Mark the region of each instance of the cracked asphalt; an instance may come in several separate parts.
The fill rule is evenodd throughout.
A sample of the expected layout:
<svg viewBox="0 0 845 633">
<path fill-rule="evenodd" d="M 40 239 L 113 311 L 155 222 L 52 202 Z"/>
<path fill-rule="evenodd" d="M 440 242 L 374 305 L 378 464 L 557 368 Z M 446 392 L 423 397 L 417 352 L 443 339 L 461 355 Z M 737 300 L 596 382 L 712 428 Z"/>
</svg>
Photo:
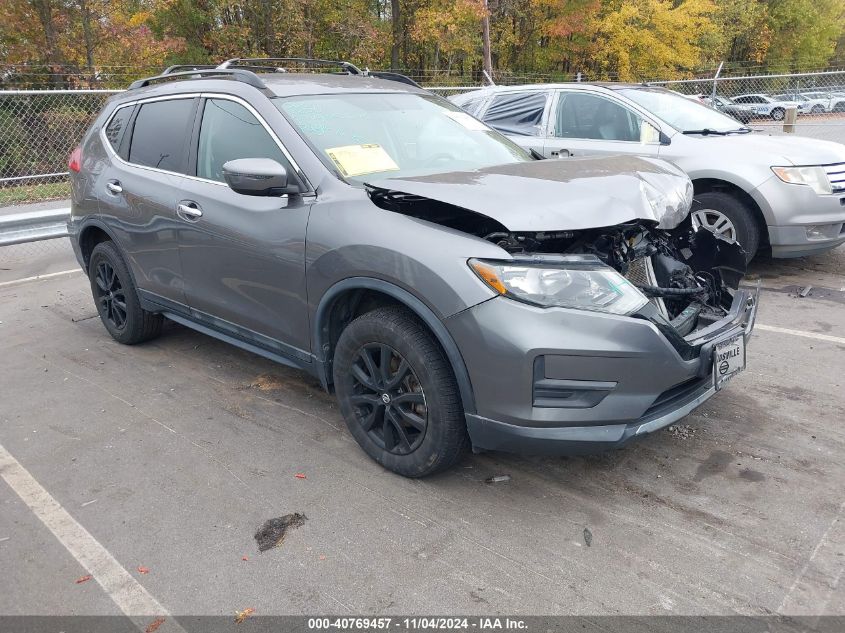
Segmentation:
<svg viewBox="0 0 845 633">
<path fill-rule="evenodd" d="M 758 326 L 748 348 L 748 369 L 721 392 L 677 425 L 620 451 L 586 458 L 533 458 L 491 453 L 470 456 L 449 472 L 423 480 L 407 480 L 386 471 L 368 459 L 347 433 L 335 402 L 310 377 L 171 323 L 157 341 L 132 348 L 111 341 L 96 316 L 86 279 L 79 272 L 20 283 L 15 279 L 76 268 L 67 246 L 61 239 L 39 252 L 0 253 L 0 444 L 142 587 L 172 614 L 229 615 L 249 607 L 257 614 L 772 614 L 845 614 L 845 389 L 845 247 L 822 256 L 789 261 L 757 260 L 749 280 L 763 286 Z M 98 582 L 75 582 L 88 573 L 4 479 L 0 480 L 0 614 L 118 614 L 118 607 Z M 260 554 L 252 535 L 266 520 L 296 512 L 308 518 L 276 548 Z M 487 485 L 484 479 L 505 473 L 511 480 Z"/>
</svg>

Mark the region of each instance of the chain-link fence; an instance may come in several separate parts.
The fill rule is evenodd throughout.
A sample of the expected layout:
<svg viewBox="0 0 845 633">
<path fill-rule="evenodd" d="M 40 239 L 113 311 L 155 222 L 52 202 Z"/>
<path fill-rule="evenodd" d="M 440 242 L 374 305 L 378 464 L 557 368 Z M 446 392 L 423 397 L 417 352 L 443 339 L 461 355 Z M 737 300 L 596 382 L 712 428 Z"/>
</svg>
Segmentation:
<svg viewBox="0 0 845 633">
<path fill-rule="evenodd" d="M 90 123 L 100 110 L 108 97 L 116 91 L 26 90 L 0 91 L 0 207 L 36 200 L 68 198 L 67 162 L 70 151 L 79 142 Z"/>
<path fill-rule="evenodd" d="M 754 128 L 776 134 L 792 133 L 808 137 L 845 143 L 845 71 L 821 72 L 793 74 L 776 74 L 655 82 L 649 85 L 662 86 L 712 105 Z M 793 107 L 795 111 L 794 125 L 789 114 Z"/>
<path fill-rule="evenodd" d="M 120 90 L 0 90 L 0 208 L 40 200 L 68 198 L 67 158 L 107 99 Z M 789 133 L 845 143 L 845 71 L 762 75 L 656 82 L 651 82 L 714 105 L 751 126 L 775 134 Z M 445 96 L 479 88 L 483 79 L 456 72 L 434 72 L 414 77 L 432 91 Z M 496 83 L 511 84 L 573 80 L 578 77 L 567 77 L 507 75 L 499 73 L 494 76 Z M 797 116 L 793 125 L 788 118 L 791 105 L 796 108 Z M 466 83 L 471 79 L 477 79 L 478 83 Z"/>
</svg>

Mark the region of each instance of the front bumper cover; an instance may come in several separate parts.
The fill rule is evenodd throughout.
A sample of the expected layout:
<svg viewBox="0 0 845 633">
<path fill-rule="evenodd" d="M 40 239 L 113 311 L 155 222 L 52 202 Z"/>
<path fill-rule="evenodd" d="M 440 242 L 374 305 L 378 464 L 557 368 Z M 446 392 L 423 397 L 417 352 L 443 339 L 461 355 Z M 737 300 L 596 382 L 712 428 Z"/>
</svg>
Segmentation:
<svg viewBox="0 0 845 633">
<path fill-rule="evenodd" d="M 469 435 L 475 450 L 495 450 L 528 454 L 587 454 L 620 447 L 630 441 L 663 428 L 684 417 L 716 393 L 712 373 L 712 349 L 719 342 L 741 333 L 748 342 L 756 317 L 758 290 L 737 290 L 728 316 L 682 340 L 681 344 L 694 351 L 678 349 L 678 341 L 670 342 L 653 323 L 644 320 L 559 309 L 539 309 L 502 298 L 493 299 L 446 321 L 464 354 L 475 392 L 478 412 L 466 416 Z M 559 383 L 570 389 L 574 396 L 558 407 L 548 401 L 546 389 L 537 397 L 537 379 L 544 383 Z"/>
</svg>

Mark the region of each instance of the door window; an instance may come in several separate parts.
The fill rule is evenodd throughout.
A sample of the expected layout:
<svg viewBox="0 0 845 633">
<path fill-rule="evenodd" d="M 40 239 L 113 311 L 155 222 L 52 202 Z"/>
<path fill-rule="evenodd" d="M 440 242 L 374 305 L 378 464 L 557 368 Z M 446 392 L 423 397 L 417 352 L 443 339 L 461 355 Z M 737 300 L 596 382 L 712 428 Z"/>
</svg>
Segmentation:
<svg viewBox="0 0 845 633">
<path fill-rule="evenodd" d="M 132 163 L 184 174 L 184 163 L 185 153 L 191 131 L 194 99 L 176 99 L 143 103 L 134 123 L 128 161 Z"/>
<path fill-rule="evenodd" d="M 503 133 L 508 134 L 527 136 L 538 136 L 547 99 L 547 92 L 523 92 L 521 93 L 505 93 L 496 96 L 484 115 L 483 119 L 487 124 Z"/>
<path fill-rule="evenodd" d="M 560 93 L 555 124 L 555 136 L 562 138 L 572 138 L 637 142 L 641 141 L 642 118 L 630 110 L 613 101 L 593 94 L 577 92 Z"/>
<path fill-rule="evenodd" d="M 224 164 L 231 160 L 246 158 L 268 158 L 276 161 L 287 169 L 289 174 L 293 170 L 278 145 L 259 121 L 247 108 L 236 102 L 223 99 L 208 99 L 205 104 L 199 138 L 197 162 L 197 177 L 224 182 L 222 170 Z"/>
</svg>

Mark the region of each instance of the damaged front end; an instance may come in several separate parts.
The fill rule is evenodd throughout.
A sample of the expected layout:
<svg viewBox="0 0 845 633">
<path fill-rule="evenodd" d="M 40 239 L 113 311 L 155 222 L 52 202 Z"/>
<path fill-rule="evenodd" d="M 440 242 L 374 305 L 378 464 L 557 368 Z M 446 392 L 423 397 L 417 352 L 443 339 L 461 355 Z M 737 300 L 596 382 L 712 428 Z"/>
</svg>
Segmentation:
<svg viewBox="0 0 845 633">
<path fill-rule="evenodd" d="M 687 342 L 726 318 L 736 309 L 737 289 L 746 269 L 745 254 L 740 245 L 693 226 L 688 215 L 692 192 L 688 177 L 645 161 L 636 164 L 636 171 L 628 158 L 615 175 L 612 169 L 595 169 L 599 162 L 589 162 L 598 176 L 562 178 L 550 161 L 471 174 L 452 173 L 417 179 L 394 180 L 366 186 L 370 198 L 378 207 L 445 226 L 493 242 L 511 256 L 500 261 L 470 260 L 470 266 L 493 290 L 517 300 L 541 306 L 571 307 L 648 319 L 661 330 L 685 358 L 694 354 Z M 551 172 L 557 175 L 553 185 L 568 187 L 546 191 L 555 197 L 517 206 L 514 185 L 531 184 L 541 177 L 546 188 Z M 611 226 L 590 228 L 604 217 L 622 221 Z M 595 190 L 597 184 L 615 193 L 602 196 Z M 496 199 L 496 190 L 504 192 Z M 550 230 L 533 230 L 541 226 Z"/>
<path fill-rule="evenodd" d="M 649 303 L 637 307 L 635 312 L 664 327 L 668 325 L 677 336 L 685 337 L 724 319 L 731 310 L 735 292 L 745 272 L 745 253 L 737 243 L 727 241 L 703 229 L 696 230 L 686 221 L 671 231 L 656 228 L 653 223 L 635 222 L 597 229 L 567 232 L 533 233 L 494 232 L 483 236 L 511 254 L 513 265 L 571 268 L 589 266 L 611 268 L 639 291 Z"/>
</svg>

